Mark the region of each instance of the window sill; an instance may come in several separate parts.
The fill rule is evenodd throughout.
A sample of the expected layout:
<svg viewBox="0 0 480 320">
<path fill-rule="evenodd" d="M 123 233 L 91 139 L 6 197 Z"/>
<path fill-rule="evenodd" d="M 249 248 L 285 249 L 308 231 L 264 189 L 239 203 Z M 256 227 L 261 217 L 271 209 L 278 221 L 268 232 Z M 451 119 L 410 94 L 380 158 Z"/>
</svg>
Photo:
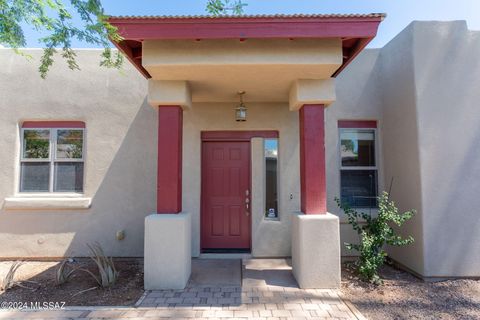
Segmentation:
<svg viewBox="0 0 480 320">
<path fill-rule="evenodd" d="M 278 217 L 264 217 L 264 221 L 275 222 L 279 222 L 280 220 L 280 218 Z"/>
<path fill-rule="evenodd" d="M 76 210 L 89 209 L 91 206 L 91 198 L 87 197 L 71 196 L 56 195 L 56 197 L 50 196 L 43 197 L 43 196 L 23 196 L 5 198 L 4 203 L 4 209 L 9 210 L 42 210 L 55 209 Z"/>
</svg>

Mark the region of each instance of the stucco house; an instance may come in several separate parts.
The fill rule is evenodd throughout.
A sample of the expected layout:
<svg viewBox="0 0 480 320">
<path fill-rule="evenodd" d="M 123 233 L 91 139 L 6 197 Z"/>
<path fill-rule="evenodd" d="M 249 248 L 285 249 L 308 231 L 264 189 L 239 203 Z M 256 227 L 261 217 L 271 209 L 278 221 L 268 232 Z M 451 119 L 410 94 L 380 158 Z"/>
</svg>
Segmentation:
<svg viewBox="0 0 480 320">
<path fill-rule="evenodd" d="M 43 81 L 37 74 L 36 65 L 7 49 L 0 49 L 0 202 L 0 258 L 53 258 L 88 255 L 86 244 L 98 241 L 110 256 L 145 258 L 145 288 L 184 288 L 190 274 L 191 258 L 234 253 L 262 257 L 292 257 L 293 272 L 301 288 L 339 287 L 341 258 L 351 255 L 341 244 L 356 237 L 334 202 L 335 196 L 375 215 L 377 194 L 393 185 L 391 195 L 401 210 L 416 209 L 419 213 L 401 230 L 417 240 L 409 247 L 389 248 L 392 258 L 421 277 L 480 277 L 480 89 L 480 32 L 469 31 L 465 22 L 414 22 L 381 49 L 363 49 L 375 36 L 384 14 L 361 15 L 323 15 L 215 17 L 111 17 L 124 39 L 117 47 L 129 58 L 122 73 L 98 67 L 99 50 L 76 50 L 81 71 L 70 72 L 59 61 Z M 37 60 L 41 50 L 27 50 Z"/>
</svg>

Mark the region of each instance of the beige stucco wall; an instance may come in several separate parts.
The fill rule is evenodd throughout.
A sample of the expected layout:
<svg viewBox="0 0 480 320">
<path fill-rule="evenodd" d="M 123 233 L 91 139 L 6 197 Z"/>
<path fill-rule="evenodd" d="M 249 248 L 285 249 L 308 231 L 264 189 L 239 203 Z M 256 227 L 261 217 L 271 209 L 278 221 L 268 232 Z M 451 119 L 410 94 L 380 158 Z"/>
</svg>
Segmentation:
<svg viewBox="0 0 480 320">
<path fill-rule="evenodd" d="M 377 151 L 379 186 L 379 190 L 385 189 L 383 175 L 382 142 L 383 131 L 381 93 L 378 89 L 379 65 L 379 49 L 363 51 L 339 76 L 336 80 L 336 101 L 326 109 L 325 122 L 327 188 L 327 206 L 328 212 L 338 215 L 340 219 L 341 241 L 342 256 L 353 256 L 357 253 L 345 249 L 344 242 L 358 242 L 358 236 L 347 222 L 346 218 L 340 211 L 334 199 L 340 196 L 340 144 L 338 126 L 338 120 L 378 120 L 377 137 Z M 375 214 L 375 210 L 370 211 Z"/>
<path fill-rule="evenodd" d="M 412 51 L 414 55 L 417 118 L 421 169 L 424 246 L 424 256 L 425 262 L 423 275 L 435 277 L 454 276 L 480 276 L 480 186 L 480 114 L 478 106 L 480 99 L 479 83 L 480 79 L 480 32 L 468 30 L 465 20 L 447 23 L 433 22 L 415 22 L 411 26 L 413 33 Z"/>
<path fill-rule="evenodd" d="M 480 189 L 479 152 L 478 148 L 480 117 L 477 106 L 480 95 L 476 84 L 480 78 L 480 67 L 478 60 L 480 49 L 480 32 L 469 31 L 464 21 L 448 22 L 413 22 L 381 50 L 379 67 L 381 71 L 378 84 L 383 106 L 383 145 L 384 179 L 386 183 L 394 178 L 392 196 L 401 210 L 417 209 L 418 214 L 402 228 L 402 233 L 414 235 L 415 244 L 401 248 L 389 248 L 392 258 L 424 277 L 480 276 L 480 256 L 475 253 L 480 251 L 479 217 L 480 199 L 477 194 Z"/>
<path fill-rule="evenodd" d="M 7 49 L 0 49 L 0 115 L 0 183 L 0 257 L 57 257 L 65 255 L 80 256 L 88 254 L 86 243 L 97 241 L 102 244 L 108 254 L 119 256 L 143 256 L 144 217 L 154 211 L 156 199 L 156 155 L 157 113 L 146 103 L 147 83 L 134 68 L 126 63 L 123 75 L 115 70 L 106 70 L 98 66 L 101 50 L 78 50 L 78 62 L 83 71 L 70 71 L 62 61 L 55 64 L 45 81 L 40 78 L 37 70 L 41 50 L 26 50 L 34 57 L 31 62 Z M 15 197 L 18 190 L 20 136 L 19 125 L 25 120 L 80 120 L 86 123 L 85 197 L 91 198 L 91 208 L 80 210 L 4 210 L 5 197 Z M 125 239 L 119 242 L 115 237 L 117 230 L 125 230 Z"/>
<path fill-rule="evenodd" d="M 424 218 L 421 195 L 422 191 L 422 183 L 420 173 L 419 147 L 418 142 L 419 136 L 416 111 L 417 107 L 414 76 L 414 68 L 412 46 L 413 30 L 410 25 L 382 49 L 380 67 L 382 71 L 379 82 L 382 83 L 381 91 L 384 115 L 383 154 L 385 166 L 385 181 L 389 182 L 393 179 L 391 197 L 402 211 L 414 208 L 419 212 L 412 220 L 406 223 L 402 229 L 404 235 L 408 234 L 414 236 L 415 242 L 407 247 L 399 248 L 390 248 L 391 255 L 396 260 L 420 274 L 423 274 L 424 266 L 423 224 Z"/>
<path fill-rule="evenodd" d="M 379 123 L 379 190 L 388 189 L 393 178 L 391 197 L 402 211 L 414 208 L 419 213 L 402 228 L 401 234 L 414 236 L 415 244 L 401 248 L 387 248 L 394 259 L 424 277 L 471 276 L 480 276 L 480 255 L 474 253 L 480 251 L 479 214 L 480 166 L 478 144 L 480 140 L 480 114 L 477 107 L 480 94 L 476 84 L 480 78 L 480 66 L 478 58 L 480 51 L 480 32 L 470 31 L 464 21 L 448 22 L 414 22 L 393 39 L 382 49 L 364 51 L 336 80 L 337 101 L 327 109 L 326 119 L 327 179 L 328 211 L 338 213 L 333 198 L 339 193 L 338 156 L 338 133 L 335 126 L 338 119 L 377 119 Z M 357 239 L 348 224 L 341 224 L 341 242 Z"/>
</svg>

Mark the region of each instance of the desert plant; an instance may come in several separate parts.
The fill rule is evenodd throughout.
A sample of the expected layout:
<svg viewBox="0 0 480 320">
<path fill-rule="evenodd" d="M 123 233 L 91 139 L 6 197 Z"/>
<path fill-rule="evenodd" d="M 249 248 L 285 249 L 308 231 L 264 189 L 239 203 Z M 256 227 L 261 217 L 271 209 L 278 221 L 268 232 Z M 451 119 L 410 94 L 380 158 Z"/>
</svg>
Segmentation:
<svg viewBox="0 0 480 320">
<path fill-rule="evenodd" d="M 70 259 L 65 259 L 57 266 L 55 274 L 55 283 L 56 285 L 60 285 L 66 283 L 74 273 L 78 269 L 76 268 L 69 268 L 67 267 L 69 260 Z"/>
<path fill-rule="evenodd" d="M 15 275 L 18 269 L 24 263 L 21 261 L 16 261 L 14 262 L 13 262 L 5 276 L 3 277 L 0 288 L 0 291 L 6 291 L 14 286 L 18 284 L 18 283 L 15 279 Z"/>
<path fill-rule="evenodd" d="M 116 281 L 118 276 L 118 272 L 115 268 L 114 263 L 112 257 L 107 257 L 99 243 L 94 243 L 93 245 L 87 244 L 88 248 L 89 248 L 91 253 L 90 258 L 96 263 L 98 270 L 98 277 L 90 271 L 86 269 L 81 269 L 90 274 L 102 288 L 106 288 L 112 286 Z"/>
<path fill-rule="evenodd" d="M 358 212 L 350 207 L 347 203 L 342 203 L 337 197 L 335 200 L 338 206 L 343 210 L 347 217 L 349 223 L 358 234 L 360 238 L 358 244 L 345 243 L 347 249 L 357 251 L 360 255 L 354 263 L 361 277 L 373 283 L 380 284 L 382 281 L 378 274 L 379 268 L 383 265 L 388 254 L 384 249 L 385 245 L 400 246 L 404 246 L 413 243 L 414 239 L 410 236 L 403 238 L 397 234 L 391 225 L 402 226 L 407 220 L 411 219 L 416 212 L 414 209 L 400 214 L 394 202 L 390 200 L 387 191 L 378 197 L 378 215 L 374 218 L 370 213 Z M 359 223 L 360 217 L 365 223 Z"/>
<path fill-rule="evenodd" d="M 208 0 L 206 7 L 206 11 L 210 14 L 217 16 L 220 15 L 226 15 L 231 14 L 236 15 L 240 15 L 244 13 L 244 8 L 248 5 L 240 0 Z"/>
</svg>

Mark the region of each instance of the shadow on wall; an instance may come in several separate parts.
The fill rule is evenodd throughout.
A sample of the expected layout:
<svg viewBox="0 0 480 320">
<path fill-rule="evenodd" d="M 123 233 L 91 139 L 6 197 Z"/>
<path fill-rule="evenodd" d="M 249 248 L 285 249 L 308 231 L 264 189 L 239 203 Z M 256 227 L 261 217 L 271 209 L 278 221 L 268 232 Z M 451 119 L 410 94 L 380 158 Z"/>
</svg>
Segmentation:
<svg viewBox="0 0 480 320">
<path fill-rule="evenodd" d="M 400 262 L 426 277 L 479 276 L 480 256 L 473 253 L 480 251 L 479 219 L 480 201 L 478 194 L 480 187 L 480 150 L 477 146 L 480 139 L 480 115 L 478 111 L 478 102 L 480 95 L 477 84 L 480 77 L 480 33 L 468 30 L 465 21 L 448 22 L 414 22 L 382 49 L 382 60 L 389 67 L 383 70 L 384 78 L 382 89 L 385 93 L 385 118 L 389 111 L 393 116 L 386 129 L 391 130 L 401 139 L 393 136 L 388 147 L 391 152 L 388 165 L 398 162 L 389 174 L 395 176 L 393 196 L 403 194 L 398 203 L 400 210 L 414 208 L 418 210 L 417 217 L 409 225 L 420 234 L 414 234 L 416 244 L 391 251 L 401 256 Z M 406 147 L 418 145 L 418 166 L 408 166 L 413 154 L 404 152 Z M 411 135 L 413 122 L 418 136 Z M 417 263 L 419 259 L 424 259 L 424 266 Z M 419 204 L 411 204 L 417 197 Z"/>
<path fill-rule="evenodd" d="M 379 87 L 381 71 L 380 54 L 380 49 L 366 49 L 336 78 L 336 101 L 326 109 L 326 138 L 327 174 L 327 197 L 328 211 L 340 217 L 341 252 L 342 256 L 357 256 L 358 252 L 348 250 L 344 247 L 344 242 L 359 243 L 359 238 L 357 234 L 347 222 L 345 215 L 338 207 L 334 199 L 336 197 L 340 198 L 340 143 L 338 127 L 338 120 L 357 119 L 362 120 L 379 119 L 380 140 L 378 144 L 379 175 L 378 188 L 381 192 L 384 188 L 383 159 L 381 158 L 382 116 L 383 109 L 382 100 L 382 93 Z M 368 208 L 367 212 L 372 211 Z"/>
<path fill-rule="evenodd" d="M 145 98 L 128 128 L 125 135 L 98 188 L 92 196 L 92 207 L 87 210 L 56 211 L 46 210 L 23 211 L 19 210 L 3 211 L 0 215 L 0 232 L 11 247 L 8 251 L 21 257 L 36 256 L 48 257 L 71 256 L 88 256 L 87 243 L 100 242 L 107 255 L 139 257 L 143 256 L 144 217 L 155 211 L 156 193 L 156 170 L 157 148 L 156 139 L 157 131 L 150 128 L 157 126 L 156 114 Z M 115 239 L 118 230 L 125 230 L 125 239 L 120 241 Z M 96 167 L 88 165 L 89 158 L 87 153 L 86 170 Z M 86 171 L 86 176 L 103 173 L 99 173 Z M 91 136 L 89 141 L 96 141 Z M 108 143 L 108 137 L 104 140 Z"/>
<path fill-rule="evenodd" d="M 416 74 L 417 78 L 420 122 L 423 139 L 420 146 L 423 150 L 422 161 L 425 178 L 425 211 L 428 216 L 428 224 L 426 248 L 431 262 L 426 269 L 427 275 L 440 276 L 453 272 L 479 276 L 477 267 L 477 274 L 473 274 L 472 261 L 468 253 L 480 251 L 479 219 L 480 203 L 477 192 L 480 187 L 480 170 L 476 159 L 480 159 L 480 150 L 477 145 L 480 140 L 480 117 L 478 113 L 477 102 L 480 97 L 476 84 L 480 76 L 480 62 L 478 58 L 480 38 L 469 32 L 464 21 L 450 24 L 446 24 L 439 30 L 442 34 L 430 40 L 431 48 L 441 49 L 432 54 L 433 49 L 419 55 Z M 428 36 L 420 22 L 417 42 Z M 458 116 L 451 116 L 452 109 Z"/>
<path fill-rule="evenodd" d="M 480 256 L 474 252 L 480 252 L 480 235 L 478 231 L 480 227 L 480 199 L 477 194 L 480 187 L 480 151 L 478 147 L 480 139 L 480 115 L 478 111 L 480 68 L 480 31 L 469 31 L 465 21 L 428 23 L 415 21 L 415 42 L 416 76 L 422 172 L 424 193 L 423 203 L 426 220 L 425 232 L 426 276 L 479 276 Z"/>
</svg>

